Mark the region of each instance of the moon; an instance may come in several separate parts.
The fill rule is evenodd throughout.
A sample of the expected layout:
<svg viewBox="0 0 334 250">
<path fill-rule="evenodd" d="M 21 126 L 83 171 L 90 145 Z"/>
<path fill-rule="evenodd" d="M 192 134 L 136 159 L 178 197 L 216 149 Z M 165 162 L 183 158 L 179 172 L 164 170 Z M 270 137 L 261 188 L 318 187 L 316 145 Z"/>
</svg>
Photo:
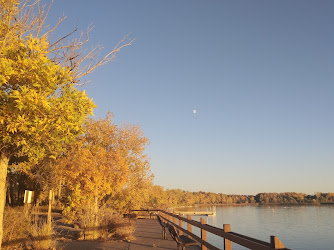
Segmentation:
<svg viewBox="0 0 334 250">
<path fill-rule="evenodd" d="M 197 113 L 196 109 L 194 109 L 193 112 L 195 115 Z"/>
</svg>

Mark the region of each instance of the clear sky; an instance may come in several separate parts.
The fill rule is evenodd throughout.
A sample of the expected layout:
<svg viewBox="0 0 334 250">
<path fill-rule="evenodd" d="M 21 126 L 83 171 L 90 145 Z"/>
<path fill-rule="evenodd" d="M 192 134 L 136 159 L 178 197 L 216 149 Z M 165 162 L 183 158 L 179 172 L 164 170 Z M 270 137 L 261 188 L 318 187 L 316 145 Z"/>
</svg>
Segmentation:
<svg viewBox="0 0 334 250">
<path fill-rule="evenodd" d="M 68 17 L 55 34 L 60 36 L 73 29 L 77 20 L 79 30 L 84 30 L 90 24 L 96 26 L 91 33 L 91 46 L 100 44 L 104 46 L 106 54 L 127 32 L 136 39 L 132 46 L 122 49 L 116 61 L 102 67 L 88 77 L 91 82 L 83 87 L 96 104 L 95 117 L 105 117 L 108 110 L 114 114 L 116 123 L 128 122 L 140 125 L 151 144 L 146 151 L 151 159 L 151 169 L 155 176 L 154 183 L 167 188 L 179 188 L 191 191 L 208 191 L 232 194 L 255 194 L 261 192 L 334 192 L 334 1 L 285 0 L 281 1 L 212 1 L 113 0 L 107 1 L 55 0 L 47 22 L 52 23 L 63 14 Z"/>
</svg>

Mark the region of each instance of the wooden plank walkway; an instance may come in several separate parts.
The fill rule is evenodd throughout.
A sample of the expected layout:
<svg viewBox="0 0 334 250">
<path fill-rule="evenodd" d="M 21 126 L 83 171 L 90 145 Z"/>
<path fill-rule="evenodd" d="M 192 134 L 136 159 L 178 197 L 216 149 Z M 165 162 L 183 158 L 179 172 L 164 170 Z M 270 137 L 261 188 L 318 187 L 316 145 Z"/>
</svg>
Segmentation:
<svg viewBox="0 0 334 250">
<path fill-rule="evenodd" d="M 156 249 L 177 249 L 177 245 L 174 240 L 173 241 L 168 233 L 167 235 L 168 239 L 163 241 L 162 236 L 162 229 L 160 225 L 157 220 L 142 219 L 138 219 L 136 222 L 134 235 L 136 239 L 130 242 L 121 242 L 111 241 L 107 242 L 89 241 L 73 241 L 63 242 L 59 241 L 57 244 L 57 249 L 72 250 L 79 250 L 100 249 L 98 250 L 107 249 L 118 249 L 141 250 L 153 248 Z M 196 247 L 186 248 L 189 249 L 200 249 Z"/>
<path fill-rule="evenodd" d="M 168 239 L 166 240 L 162 239 L 162 229 L 160 225 L 157 220 L 142 219 L 138 219 L 136 222 L 136 229 L 134 233 L 134 235 L 136 239 L 132 242 L 129 249 L 132 249 L 137 250 L 150 248 L 163 249 L 177 249 L 177 245 L 173 239 L 172 240 L 169 234 L 167 235 Z"/>
</svg>

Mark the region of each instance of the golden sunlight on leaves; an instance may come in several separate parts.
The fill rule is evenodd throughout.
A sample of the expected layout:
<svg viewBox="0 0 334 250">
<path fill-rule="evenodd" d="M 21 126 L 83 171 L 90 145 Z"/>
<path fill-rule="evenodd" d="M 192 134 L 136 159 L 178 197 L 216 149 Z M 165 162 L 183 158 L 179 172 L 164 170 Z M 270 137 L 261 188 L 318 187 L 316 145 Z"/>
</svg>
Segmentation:
<svg viewBox="0 0 334 250">
<path fill-rule="evenodd" d="M 9 173 L 22 173 L 34 178 L 41 177 L 38 184 L 48 188 L 52 187 L 50 180 L 55 174 L 52 167 L 57 158 L 62 155 L 69 155 L 67 149 L 84 131 L 84 123 L 88 115 L 92 113 L 95 104 L 85 93 L 76 88 L 81 76 L 88 74 L 100 66 L 113 59 L 120 48 L 130 45 L 132 41 L 125 37 L 113 50 L 100 60 L 95 63 L 96 57 L 101 48 L 97 47 L 87 52 L 83 49 L 84 44 L 89 41 L 88 33 L 78 39 L 69 40 L 69 36 L 73 34 L 76 30 L 51 44 L 49 38 L 63 18 L 51 29 L 46 25 L 45 21 L 51 6 L 47 9 L 41 5 L 39 0 L 33 1 L 6 1 L 0 0 L 0 177 L 0 240 L 0 247 L 2 236 L 2 217 L 6 193 L 5 189 L 8 164 L 12 163 Z M 85 143 L 85 137 L 79 137 L 72 148 L 78 147 L 83 157 L 72 152 L 72 157 L 76 165 L 68 165 L 68 171 L 74 175 L 65 175 L 68 180 L 78 181 L 73 187 L 69 184 L 69 189 L 79 186 L 98 194 L 95 188 L 101 188 L 100 192 L 109 192 L 116 187 L 121 187 L 126 181 L 127 162 L 121 152 L 112 153 L 100 144 L 92 144 L 88 139 Z M 108 177 L 112 178 L 115 183 L 106 185 Z M 77 168 L 87 173 L 75 172 Z M 95 157 L 102 160 L 99 162 L 94 161 Z"/>
<path fill-rule="evenodd" d="M 118 126 L 112 123 L 112 115 L 109 113 L 105 120 L 100 119 L 98 120 L 88 119 L 85 125 L 85 131 L 83 136 L 77 138 L 75 145 L 71 146 L 70 150 L 60 159 L 55 167 L 57 179 L 66 185 L 68 197 L 68 210 L 67 215 L 74 214 L 73 211 L 79 211 L 83 204 L 90 205 L 95 204 L 99 207 L 106 203 L 119 210 L 124 210 L 132 208 L 134 203 L 139 206 L 148 200 L 148 193 L 146 192 L 151 184 L 151 175 L 147 158 L 144 152 L 148 140 L 144 137 L 142 132 L 138 126 L 129 126 L 131 125 Z"/>
</svg>

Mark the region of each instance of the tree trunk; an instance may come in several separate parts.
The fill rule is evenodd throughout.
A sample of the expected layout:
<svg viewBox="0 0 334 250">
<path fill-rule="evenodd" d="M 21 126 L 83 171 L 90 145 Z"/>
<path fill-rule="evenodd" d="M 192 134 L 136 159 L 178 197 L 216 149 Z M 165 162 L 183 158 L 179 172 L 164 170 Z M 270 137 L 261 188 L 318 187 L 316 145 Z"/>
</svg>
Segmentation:
<svg viewBox="0 0 334 250">
<path fill-rule="evenodd" d="M 98 218 L 98 199 L 97 195 L 95 195 L 94 210 L 95 215 L 94 228 L 94 239 L 97 239 L 98 237 L 98 225 L 99 227 Z"/>
<path fill-rule="evenodd" d="M 51 189 L 49 192 L 49 198 L 48 211 L 47 222 L 50 229 L 51 230 L 52 214 L 52 204 L 53 196 L 53 192 Z"/>
<path fill-rule="evenodd" d="M 10 188 L 10 184 L 8 180 L 6 180 L 5 191 L 6 192 L 5 205 L 6 203 L 9 205 L 11 205 L 11 197 L 9 192 Z M 8 199 L 8 203 L 7 202 L 7 197 Z"/>
<path fill-rule="evenodd" d="M 9 159 L 9 157 L 3 153 L 0 153 L 0 250 L 1 248 L 2 241 L 3 235 L 3 220 L 4 210 L 6 198 L 6 189 L 5 191 L 6 183 L 7 171 Z"/>
<path fill-rule="evenodd" d="M 62 180 L 60 180 L 59 183 L 58 198 L 57 196 L 58 200 L 61 200 L 61 194 L 62 184 Z"/>
<path fill-rule="evenodd" d="M 15 201 L 14 190 L 13 183 L 9 182 L 9 190 L 10 202 L 11 206 L 13 206 Z"/>
</svg>

